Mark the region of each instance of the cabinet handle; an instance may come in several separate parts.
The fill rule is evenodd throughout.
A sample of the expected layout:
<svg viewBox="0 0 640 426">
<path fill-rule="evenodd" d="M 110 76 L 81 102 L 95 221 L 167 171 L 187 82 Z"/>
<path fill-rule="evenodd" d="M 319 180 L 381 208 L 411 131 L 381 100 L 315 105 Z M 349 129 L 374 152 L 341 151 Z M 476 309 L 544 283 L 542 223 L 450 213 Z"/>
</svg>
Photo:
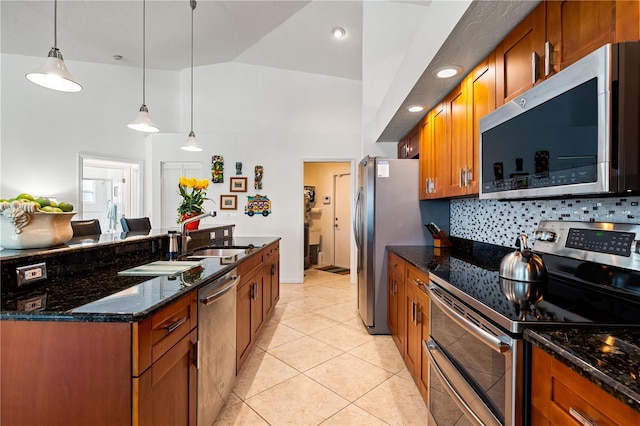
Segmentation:
<svg viewBox="0 0 640 426">
<path fill-rule="evenodd" d="M 461 188 L 465 186 L 464 181 L 464 170 L 461 166 L 459 169 L 459 187 Z"/>
<path fill-rule="evenodd" d="M 200 345 L 199 344 L 198 345 L 199 341 L 194 342 L 192 347 L 193 353 L 193 363 L 197 370 L 198 368 L 199 370 L 199 349 Z"/>
<path fill-rule="evenodd" d="M 252 286 L 252 297 L 255 301 L 259 297 L 258 294 L 259 288 L 258 290 L 258 285 L 257 283 L 253 283 Z"/>
<path fill-rule="evenodd" d="M 545 44 L 545 77 L 549 76 L 553 70 L 554 60 L 555 60 L 554 55 L 554 47 L 548 40 Z"/>
<path fill-rule="evenodd" d="M 176 321 L 170 325 L 166 327 L 168 333 L 170 333 L 174 331 L 182 325 L 187 319 L 187 317 L 184 317 Z"/>
<path fill-rule="evenodd" d="M 587 416 L 583 414 L 579 411 L 576 409 L 572 407 L 570 407 L 569 412 L 569 414 L 581 424 L 584 426 L 596 426 L 599 424 L 598 423 L 587 418 Z"/>
<path fill-rule="evenodd" d="M 275 275 L 275 266 L 273 263 L 271 266 L 271 275 Z"/>
<path fill-rule="evenodd" d="M 417 305 L 412 300 L 412 321 L 415 326 L 416 323 L 416 309 Z"/>
<path fill-rule="evenodd" d="M 540 58 L 537 52 L 532 52 L 531 59 L 532 82 L 532 86 L 533 85 L 537 82 L 539 75 L 539 66 Z"/>
<path fill-rule="evenodd" d="M 473 179 L 473 176 L 471 168 L 467 166 L 466 169 L 466 186 L 470 186 Z"/>
</svg>

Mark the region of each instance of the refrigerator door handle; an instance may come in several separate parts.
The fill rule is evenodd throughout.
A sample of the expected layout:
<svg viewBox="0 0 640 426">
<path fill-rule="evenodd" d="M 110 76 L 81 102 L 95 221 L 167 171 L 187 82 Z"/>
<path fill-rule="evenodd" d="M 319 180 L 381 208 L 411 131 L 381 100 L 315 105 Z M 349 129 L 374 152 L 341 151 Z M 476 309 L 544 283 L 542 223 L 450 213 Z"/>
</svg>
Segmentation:
<svg viewBox="0 0 640 426">
<path fill-rule="evenodd" d="M 360 233 L 358 227 L 358 223 L 359 223 L 358 219 L 360 214 L 360 207 L 361 193 L 358 189 L 356 196 L 353 223 L 354 236 L 355 240 L 357 249 L 360 250 Z"/>
</svg>

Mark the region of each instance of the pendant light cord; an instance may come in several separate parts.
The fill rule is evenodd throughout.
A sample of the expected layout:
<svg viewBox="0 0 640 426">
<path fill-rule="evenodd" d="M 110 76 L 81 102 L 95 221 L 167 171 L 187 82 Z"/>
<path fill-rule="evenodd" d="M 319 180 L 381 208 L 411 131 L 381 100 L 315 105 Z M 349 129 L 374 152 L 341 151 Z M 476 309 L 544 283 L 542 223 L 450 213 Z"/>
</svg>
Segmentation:
<svg viewBox="0 0 640 426">
<path fill-rule="evenodd" d="M 143 84 L 142 89 L 143 99 L 142 104 L 146 106 L 145 96 L 146 80 L 145 76 L 146 70 L 146 2 L 147 1 L 143 0 Z"/>
<path fill-rule="evenodd" d="M 57 0 L 54 0 L 54 48 L 57 49 Z"/>
<path fill-rule="evenodd" d="M 190 5 L 192 9 L 191 24 L 191 132 L 193 132 L 193 85 L 194 87 L 193 80 L 193 67 L 194 47 L 193 49 L 194 41 L 194 11 L 196 7 L 196 0 L 190 0 Z"/>
</svg>

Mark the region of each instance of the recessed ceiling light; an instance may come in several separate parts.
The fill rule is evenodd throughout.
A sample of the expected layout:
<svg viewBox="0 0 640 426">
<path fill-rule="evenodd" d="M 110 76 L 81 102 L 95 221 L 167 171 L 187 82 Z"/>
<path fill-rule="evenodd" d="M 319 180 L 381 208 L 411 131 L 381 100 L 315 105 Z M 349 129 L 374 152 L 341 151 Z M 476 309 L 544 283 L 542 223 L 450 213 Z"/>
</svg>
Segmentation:
<svg viewBox="0 0 640 426">
<path fill-rule="evenodd" d="M 425 108 L 425 106 L 421 105 L 411 105 L 406 109 L 410 112 L 420 112 L 424 110 Z"/>
<path fill-rule="evenodd" d="M 449 78 L 459 74 L 463 71 L 462 67 L 454 65 L 443 67 L 436 69 L 433 73 L 433 75 L 439 78 Z"/>
<path fill-rule="evenodd" d="M 346 36 L 346 32 L 343 28 L 339 27 L 333 27 L 331 31 L 332 35 L 337 39 L 338 39 L 342 38 Z"/>
</svg>

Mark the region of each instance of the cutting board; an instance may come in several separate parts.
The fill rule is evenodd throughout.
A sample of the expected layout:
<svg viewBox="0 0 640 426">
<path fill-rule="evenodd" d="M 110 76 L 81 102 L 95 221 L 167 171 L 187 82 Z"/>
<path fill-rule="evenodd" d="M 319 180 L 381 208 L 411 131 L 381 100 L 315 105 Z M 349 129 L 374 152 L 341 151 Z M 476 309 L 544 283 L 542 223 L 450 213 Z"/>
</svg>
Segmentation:
<svg viewBox="0 0 640 426">
<path fill-rule="evenodd" d="M 173 275 L 187 270 L 201 264 L 201 261 L 156 261 L 151 263 L 139 266 L 118 272 L 118 275 L 156 276 L 163 275 Z"/>
</svg>

